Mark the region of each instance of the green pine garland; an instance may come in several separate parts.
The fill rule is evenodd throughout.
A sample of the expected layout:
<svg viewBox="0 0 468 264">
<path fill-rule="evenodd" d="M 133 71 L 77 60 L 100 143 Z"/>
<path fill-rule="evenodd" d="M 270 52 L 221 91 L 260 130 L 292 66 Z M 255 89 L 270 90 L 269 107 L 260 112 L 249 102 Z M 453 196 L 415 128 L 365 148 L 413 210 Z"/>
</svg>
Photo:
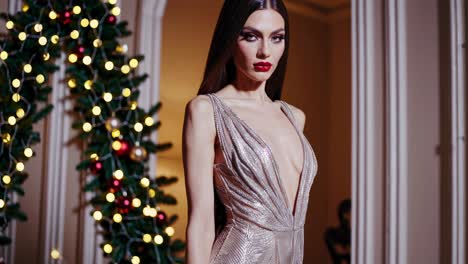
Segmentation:
<svg viewBox="0 0 468 264">
<path fill-rule="evenodd" d="M 0 134 L 2 138 L 0 149 L 0 224 L 1 228 L 0 243 L 5 245 L 11 242 L 10 238 L 4 235 L 4 230 L 12 219 L 27 220 L 18 203 L 11 202 L 12 192 L 23 195 L 22 184 L 28 175 L 24 171 L 24 162 L 34 155 L 30 147 L 41 140 L 39 133 L 33 130 L 32 125 L 48 114 L 53 108 L 46 102 L 52 89 L 47 83 L 48 76 L 59 68 L 53 63 L 63 51 L 67 56 L 66 79 L 74 105 L 74 112 L 79 116 L 72 127 L 80 131 L 79 137 L 87 143 L 83 154 L 84 158 L 77 166 L 78 170 L 86 171 L 84 191 L 94 193 L 90 202 L 94 208 L 92 214 L 100 228 L 104 241 L 101 246 L 104 254 L 111 257 L 113 263 L 183 263 L 183 259 L 173 254 L 184 250 L 184 241 L 170 239 L 174 230 L 171 226 L 177 219 L 177 214 L 170 217 L 160 210 L 159 205 L 164 204 L 175 205 L 177 200 L 160 189 L 177 181 L 176 177 L 158 177 L 154 179 L 148 175 L 148 155 L 171 147 L 172 143 L 156 144 L 149 139 L 150 134 L 159 128 L 160 122 L 154 122 L 153 117 L 160 109 L 162 103 L 157 103 L 147 111 L 138 107 L 139 85 L 147 78 L 147 74 L 139 75 L 134 71 L 144 56 L 128 57 L 117 39 L 132 34 L 126 29 L 127 21 L 117 23 L 116 17 L 121 12 L 113 0 L 104 1 L 96 0 L 72 1 L 26 0 L 22 11 L 13 15 L 1 13 L 9 33 L 0 42 Z"/>
</svg>

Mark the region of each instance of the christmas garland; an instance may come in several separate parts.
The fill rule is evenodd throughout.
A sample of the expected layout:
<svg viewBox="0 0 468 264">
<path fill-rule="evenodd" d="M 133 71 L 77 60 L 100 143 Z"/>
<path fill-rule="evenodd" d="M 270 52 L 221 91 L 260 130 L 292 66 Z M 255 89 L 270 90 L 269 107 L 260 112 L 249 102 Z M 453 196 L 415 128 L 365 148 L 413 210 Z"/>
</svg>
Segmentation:
<svg viewBox="0 0 468 264">
<path fill-rule="evenodd" d="M 111 257 L 113 263 L 183 263 L 183 259 L 172 255 L 186 247 L 183 241 L 171 238 L 174 232 L 172 225 L 177 219 L 177 214 L 169 217 L 159 208 L 160 204 L 177 204 L 174 197 L 164 193 L 161 187 L 176 182 L 176 177 L 158 177 L 154 179 L 148 175 L 148 155 L 171 147 L 171 143 L 155 144 L 149 138 L 149 134 L 160 127 L 160 121 L 155 122 L 152 116 L 160 110 L 161 103 L 155 104 L 147 111 L 138 107 L 139 85 L 147 78 L 147 74 L 139 75 L 134 71 L 144 56 L 129 57 L 118 39 L 132 34 L 126 29 L 127 21 L 117 22 L 116 16 L 121 12 L 115 0 L 91 0 L 73 1 L 29 0 L 24 2 L 22 11 L 13 15 L 2 13 L 8 33 L 0 41 L 0 134 L 2 138 L 0 149 L 0 220 L 1 231 L 0 243 L 6 245 L 12 240 L 4 234 L 4 230 L 12 219 L 26 220 L 26 215 L 12 199 L 13 192 L 24 196 L 22 184 L 27 177 L 24 163 L 34 155 L 31 146 L 40 141 L 40 134 L 33 130 L 33 125 L 50 112 L 53 106 L 46 102 L 53 87 L 47 85 L 49 75 L 59 68 L 53 63 L 64 51 L 67 59 L 66 80 L 74 106 L 74 111 L 79 117 L 72 127 L 80 131 L 79 136 L 86 144 L 82 159 L 76 169 L 86 171 L 86 183 L 82 191 L 92 192 L 93 196 L 89 202 L 93 208 L 92 215 L 100 229 L 103 239 L 102 248 L 105 255 Z M 51 252 L 53 259 L 61 259 L 60 252 Z"/>
</svg>

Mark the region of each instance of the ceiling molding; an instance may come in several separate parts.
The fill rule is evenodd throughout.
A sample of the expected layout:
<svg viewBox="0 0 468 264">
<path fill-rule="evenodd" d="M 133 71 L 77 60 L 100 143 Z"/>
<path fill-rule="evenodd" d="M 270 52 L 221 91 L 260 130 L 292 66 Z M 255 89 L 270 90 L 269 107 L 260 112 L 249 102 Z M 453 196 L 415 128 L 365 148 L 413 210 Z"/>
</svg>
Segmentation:
<svg viewBox="0 0 468 264">
<path fill-rule="evenodd" d="M 320 21 L 329 24 L 335 23 L 346 19 L 350 18 L 351 14 L 351 8 L 349 3 L 344 3 L 332 8 L 324 7 L 314 3 L 306 2 L 302 0 L 285 0 L 284 2 L 289 12 L 295 13 L 319 20 Z"/>
</svg>

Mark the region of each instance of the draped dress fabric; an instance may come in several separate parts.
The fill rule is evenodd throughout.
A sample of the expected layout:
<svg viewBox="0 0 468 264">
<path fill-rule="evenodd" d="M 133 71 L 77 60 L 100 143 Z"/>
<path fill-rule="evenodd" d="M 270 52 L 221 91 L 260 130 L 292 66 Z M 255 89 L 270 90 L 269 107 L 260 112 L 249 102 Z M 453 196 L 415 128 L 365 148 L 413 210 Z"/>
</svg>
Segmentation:
<svg viewBox="0 0 468 264">
<path fill-rule="evenodd" d="M 288 198 L 278 171 L 278 165 L 269 146 L 228 106 L 214 93 L 207 94 L 213 107 L 216 129 L 218 138 L 225 162 L 214 164 L 213 170 L 214 176 L 214 187 L 221 201 L 225 207 L 227 220 L 221 231 L 216 235 L 211 251 L 209 264 L 303 264 L 304 226 L 310 189 L 317 173 L 317 162 L 313 149 L 298 126 L 288 103 L 280 100 L 282 110 L 292 124 L 301 141 L 303 153 L 303 165 L 299 181 L 294 214 L 288 202 Z"/>
</svg>

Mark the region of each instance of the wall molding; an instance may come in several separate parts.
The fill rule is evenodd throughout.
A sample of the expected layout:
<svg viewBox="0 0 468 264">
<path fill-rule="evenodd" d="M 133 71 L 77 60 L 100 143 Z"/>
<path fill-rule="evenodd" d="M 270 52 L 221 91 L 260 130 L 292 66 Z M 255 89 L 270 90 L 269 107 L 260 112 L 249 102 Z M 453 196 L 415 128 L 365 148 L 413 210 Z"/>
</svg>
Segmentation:
<svg viewBox="0 0 468 264">
<path fill-rule="evenodd" d="M 451 189 L 452 216 L 451 247 L 451 264 L 458 264 L 466 263 L 466 225 L 467 221 L 466 214 L 466 157 L 466 95 L 465 86 L 466 70 L 465 65 L 466 61 L 465 54 L 465 10 L 466 6 L 464 0 L 451 0 L 450 3 L 451 67 L 451 86 L 450 90 L 451 110 L 451 158 L 450 156 L 452 185 Z"/>
</svg>

